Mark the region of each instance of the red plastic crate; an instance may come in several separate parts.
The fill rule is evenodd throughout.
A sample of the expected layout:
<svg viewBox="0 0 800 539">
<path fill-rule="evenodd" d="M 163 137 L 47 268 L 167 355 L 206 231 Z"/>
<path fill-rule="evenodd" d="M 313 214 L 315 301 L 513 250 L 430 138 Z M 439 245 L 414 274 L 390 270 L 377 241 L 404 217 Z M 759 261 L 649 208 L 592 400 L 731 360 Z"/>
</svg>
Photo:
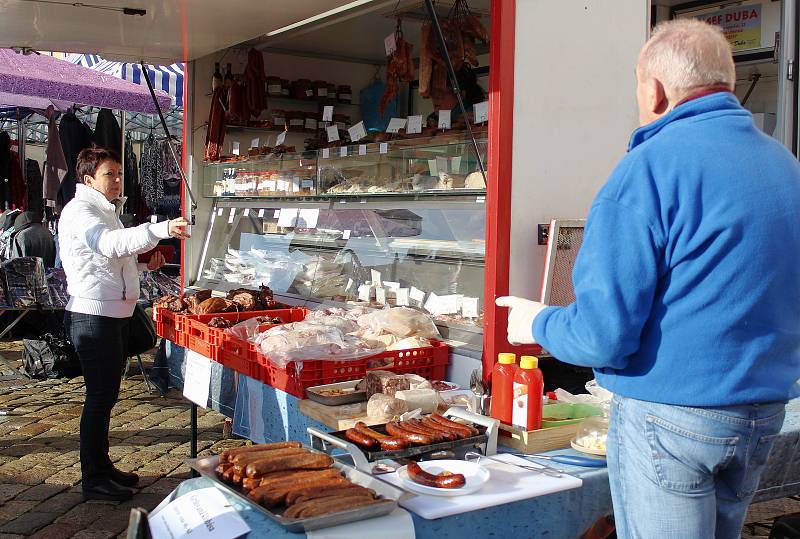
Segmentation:
<svg viewBox="0 0 800 539">
<path fill-rule="evenodd" d="M 260 375 L 260 366 L 255 360 L 255 346 L 250 342 L 226 333 L 223 336 L 223 345 L 220 350 L 220 363 L 252 378 L 258 379 Z"/>
<path fill-rule="evenodd" d="M 256 350 L 256 356 L 261 367 L 259 380 L 300 398 L 305 398 L 305 390 L 312 386 L 363 378 L 368 370 L 387 370 L 403 374 L 416 374 L 432 380 L 440 380 L 445 378 L 446 370 L 450 360 L 450 346 L 434 340 L 431 347 L 407 350 L 389 351 L 358 360 L 342 361 L 312 360 L 300 362 L 290 362 L 285 368 L 281 368 L 273 363 L 265 356 Z M 394 359 L 392 366 L 368 369 L 366 365 L 378 359 Z"/>
<path fill-rule="evenodd" d="M 181 314 L 170 311 L 166 309 L 154 307 L 153 311 L 157 335 L 163 338 L 171 341 L 181 346 L 186 346 L 183 332 L 184 328 L 184 322 L 185 316 Z"/>
</svg>

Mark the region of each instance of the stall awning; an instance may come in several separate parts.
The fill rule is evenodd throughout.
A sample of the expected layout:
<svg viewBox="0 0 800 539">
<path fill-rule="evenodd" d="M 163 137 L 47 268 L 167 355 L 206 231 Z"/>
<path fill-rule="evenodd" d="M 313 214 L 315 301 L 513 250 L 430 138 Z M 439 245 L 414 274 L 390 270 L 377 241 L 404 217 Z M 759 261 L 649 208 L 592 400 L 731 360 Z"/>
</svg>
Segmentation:
<svg viewBox="0 0 800 539">
<path fill-rule="evenodd" d="M 149 113 L 156 113 L 156 108 L 147 88 L 127 81 L 50 56 L 33 54 L 21 54 L 9 49 L 0 49 L 0 89 L 5 95 L 0 105 L 28 106 L 32 98 L 37 98 L 121 110 Z M 157 98 L 161 107 L 165 109 L 169 108 L 172 99 L 164 92 L 157 90 Z"/>
<path fill-rule="evenodd" d="M 95 54 L 73 54 L 68 57 L 68 61 L 117 78 L 146 86 L 141 65 L 134 63 L 118 62 L 106 60 Z M 168 66 L 149 65 L 147 70 L 151 81 L 156 89 L 160 89 L 167 93 L 172 99 L 173 106 L 183 109 L 184 71 L 184 63 L 176 63 Z"/>
</svg>

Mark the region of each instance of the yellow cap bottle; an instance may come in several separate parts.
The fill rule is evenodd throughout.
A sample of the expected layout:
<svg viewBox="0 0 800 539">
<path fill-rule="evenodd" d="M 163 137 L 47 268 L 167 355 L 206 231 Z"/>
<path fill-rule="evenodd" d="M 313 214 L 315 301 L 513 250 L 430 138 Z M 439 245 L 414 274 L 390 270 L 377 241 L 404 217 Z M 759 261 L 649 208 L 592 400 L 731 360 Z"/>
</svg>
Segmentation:
<svg viewBox="0 0 800 539">
<path fill-rule="evenodd" d="M 538 368 L 538 357 L 534 356 L 522 356 L 520 359 L 520 369 L 533 369 Z"/>
<path fill-rule="evenodd" d="M 512 353 L 499 353 L 498 356 L 498 362 L 505 365 L 512 364 L 516 364 L 516 354 Z"/>
</svg>

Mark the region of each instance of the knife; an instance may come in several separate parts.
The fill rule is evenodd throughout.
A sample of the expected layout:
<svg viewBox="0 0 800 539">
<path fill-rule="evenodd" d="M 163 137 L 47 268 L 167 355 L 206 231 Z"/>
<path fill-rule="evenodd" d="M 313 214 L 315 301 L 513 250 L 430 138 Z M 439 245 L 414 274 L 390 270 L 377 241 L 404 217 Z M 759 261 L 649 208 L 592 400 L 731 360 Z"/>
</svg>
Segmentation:
<svg viewBox="0 0 800 539">
<path fill-rule="evenodd" d="M 607 467 L 606 459 L 586 457 L 575 455 L 552 455 L 530 454 L 524 454 L 512 453 L 516 456 L 528 459 L 532 458 L 549 460 L 560 463 L 583 467 L 594 467 L 598 468 Z"/>
</svg>

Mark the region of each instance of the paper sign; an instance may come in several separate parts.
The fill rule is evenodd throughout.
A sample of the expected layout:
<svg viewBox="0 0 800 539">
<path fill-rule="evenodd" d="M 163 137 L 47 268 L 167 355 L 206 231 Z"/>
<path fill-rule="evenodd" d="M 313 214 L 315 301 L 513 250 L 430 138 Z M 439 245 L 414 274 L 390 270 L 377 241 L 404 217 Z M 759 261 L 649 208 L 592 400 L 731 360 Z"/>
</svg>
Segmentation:
<svg viewBox="0 0 800 539">
<path fill-rule="evenodd" d="M 384 305 L 386 305 L 386 289 L 382 287 L 378 287 L 375 289 L 376 295 L 376 300 L 379 304 Z"/>
<path fill-rule="evenodd" d="M 452 295 L 438 296 L 434 293 L 431 293 L 425 304 L 424 308 L 434 315 L 449 314 L 456 314 L 461 308 L 463 296 L 461 295 Z"/>
<path fill-rule="evenodd" d="M 429 169 L 429 175 L 434 177 L 438 176 L 438 171 L 437 160 L 435 159 L 429 159 L 427 161 Z"/>
<path fill-rule="evenodd" d="M 249 532 L 250 528 L 238 513 L 236 509 L 216 487 L 207 487 L 190 492 L 179 497 L 148 517 L 151 537 L 158 538 L 185 539 L 229 539 L 239 537 Z"/>
<path fill-rule="evenodd" d="M 351 141 L 356 142 L 362 139 L 366 136 L 366 132 L 365 127 L 363 121 L 362 120 L 347 130 L 348 131 Z"/>
<path fill-rule="evenodd" d="M 348 153 L 348 149 L 346 146 L 342 146 L 339 150 L 340 157 L 347 157 Z"/>
<path fill-rule="evenodd" d="M 478 124 L 488 122 L 488 101 L 478 103 L 474 104 L 474 123 Z"/>
<path fill-rule="evenodd" d="M 407 127 L 406 134 L 418 134 L 422 132 L 422 115 L 414 115 L 408 117 L 407 122 Z"/>
<path fill-rule="evenodd" d="M 287 132 L 285 131 L 284 131 L 277 135 L 276 144 L 277 145 L 279 146 L 284 144 Z"/>
<path fill-rule="evenodd" d="M 459 157 L 455 157 L 451 158 L 451 166 L 450 168 L 451 172 L 456 173 L 456 174 L 461 173 L 461 168 L 462 156 L 457 156 Z"/>
<path fill-rule="evenodd" d="M 279 227 L 295 227 L 297 222 L 298 214 L 298 208 L 292 208 L 288 209 L 284 208 L 280 210 L 280 214 L 277 225 Z"/>
<path fill-rule="evenodd" d="M 299 227 L 312 229 L 317 227 L 320 211 L 318 208 L 313 208 L 311 209 L 300 209 L 299 213 L 299 217 L 297 222 L 297 226 Z"/>
<path fill-rule="evenodd" d="M 390 291 L 396 293 L 396 292 L 400 287 L 400 283 L 398 282 L 393 282 L 385 281 L 381 284 Z"/>
<path fill-rule="evenodd" d="M 277 186 L 276 190 L 280 192 L 285 192 L 289 190 L 289 183 L 287 180 L 283 179 L 279 179 L 278 181 L 277 179 Z"/>
<path fill-rule="evenodd" d="M 451 110 L 440 110 L 438 114 L 438 123 L 437 128 L 446 130 L 451 128 Z"/>
<path fill-rule="evenodd" d="M 467 318 L 478 318 L 478 298 L 470 297 L 464 297 L 462 303 L 462 315 Z"/>
<path fill-rule="evenodd" d="M 251 139 L 250 148 L 258 148 L 260 144 L 260 140 L 258 137 L 256 138 Z"/>
<path fill-rule="evenodd" d="M 323 148 L 322 151 L 322 158 L 324 159 L 328 159 L 330 156 L 330 149 L 328 148 Z"/>
<path fill-rule="evenodd" d="M 425 292 L 417 288 L 412 286 L 410 290 L 410 299 L 420 303 L 424 301 L 425 296 Z"/>
<path fill-rule="evenodd" d="M 228 224 L 232 224 L 234 222 L 236 210 L 235 208 L 230 208 L 229 216 L 228 220 Z"/>
<path fill-rule="evenodd" d="M 447 173 L 450 172 L 449 167 L 449 162 L 448 158 L 444 157 L 436 157 L 437 168 L 438 172 L 443 172 Z"/>
<path fill-rule="evenodd" d="M 438 308 L 438 296 L 432 292 L 429 296 L 427 300 L 424 305 L 424 309 L 425 309 L 430 313 L 435 315 L 440 314 L 436 309 Z"/>
<path fill-rule="evenodd" d="M 219 217 L 222 216 L 224 209 L 222 208 L 218 208 L 217 212 L 217 216 Z M 151 223 L 153 218 L 158 218 L 155 216 L 151 216 Z"/>
<path fill-rule="evenodd" d="M 400 129 L 405 128 L 407 121 L 405 118 L 391 118 L 388 126 L 386 130 L 387 133 L 398 133 Z"/>
<path fill-rule="evenodd" d="M 208 403 L 209 391 L 212 367 L 211 360 L 193 351 L 188 351 L 186 358 L 186 364 L 184 381 L 183 396 L 201 407 L 206 408 Z"/>
<path fill-rule="evenodd" d="M 370 270 L 371 274 L 371 280 L 372 284 L 379 287 L 382 286 L 382 277 L 381 272 L 380 272 L 376 270 L 372 269 Z"/>
<path fill-rule="evenodd" d="M 250 212 L 250 209 L 247 208 L 243 210 L 243 217 L 248 217 Z"/>
<path fill-rule="evenodd" d="M 385 38 L 384 41 L 386 56 L 389 56 L 397 49 L 395 33 L 393 32 Z"/>
<path fill-rule="evenodd" d="M 363 284 L 358 287 L 358 297 L 359 301 L 364 301 L 369 302 L 371 298 L 371 292 L 372 288 L 371 285 Z"/>
<path fill-rule="evenodd" d="M 380 154 L 387 154 L 388 152 L 388 143 L 380 143 L 379 150 Z"/>
<path fill-rule="evenodd" d="M 333 111 L 334 107 L 332 106 L 324 106 L 323 109 L 322 121 L 331 122 L 333 118 Z"/>
<path fill-rule="evenodd" d="M 276 219 L 280 217 L 281 210 L 280 209 L 276 209 L 273 213 L 273 218 L 277 218 Z"/>
<path fill-rule="evenodd" d="M 314 180 L 312 179 L 303 179 L 301 182 L 301 187 L 305 189 L 308 188 L 313 188 L 314 186 Z"/>
<path fill-rule="evenodd" d="M 232 144 L 232 150 L 233 155 L 240 155 L 240 144 L 238 141 L 234 141 L 230 144 Z"/>
<path fill-rule="evenodd" d="M 258 218 L 263 218 L 265 214 L 265 210 L 264 209 L 260 209 L 258 212 Z"/>
<path fill-rule="evenodd" d="M 332 142 L 340 140 L 339 137 L 338 127 L 335 125 L 331 125 L 326 128 L 327 135 L 329 143 L 330 142 Z"/>
<path fill-rule="evenodd" d="M 409 306 L 410 302 L 409 288 L 399 288 L 396 292 L 396 306 Z"/>
<path fill-rule="evenodd" d="M 359 155 L 361 156 L 365 156 L 367 153 L 367 145 L 363 144 L 359 145 Z"/>
<path fill-rule="evenodd" d="M 349 239 L 351 234 L 351 230 L 347 229 L 345 230 L 344 230 L 342 234 L 342 238 L 343 240 L 347 240 Z"/>
</svg>

